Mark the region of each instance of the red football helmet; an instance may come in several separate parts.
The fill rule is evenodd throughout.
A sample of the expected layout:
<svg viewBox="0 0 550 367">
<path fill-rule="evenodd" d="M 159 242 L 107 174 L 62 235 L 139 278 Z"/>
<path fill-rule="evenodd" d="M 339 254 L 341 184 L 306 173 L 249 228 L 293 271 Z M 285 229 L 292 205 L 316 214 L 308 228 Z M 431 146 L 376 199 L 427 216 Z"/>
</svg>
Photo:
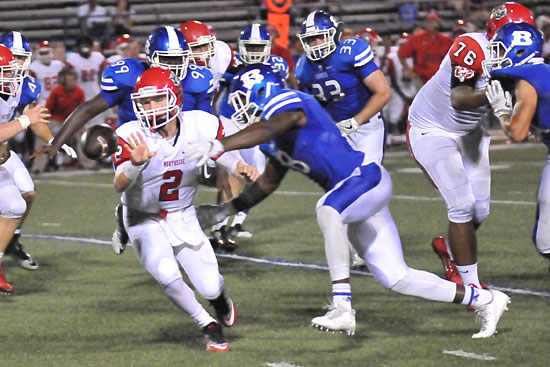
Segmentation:
<svg viewBox="0 0 550 367">
<path fill-rule="evenodd" d="M 36 49 L 37 55 L 37 59 L 41 62 L 45 64 L 49 64 L 51 61 L 53 57 L 53 51 L 50 42 L 46 40 L 44 40 L 37 44 Z"/>
<path fill-rule="evenodd" d="M 19 64 L 14 58 L 12 53 L 9 48 L 1 44 L 0 45 L 0 93 L 6 95 L 11 96 L 15 96 L 19 90 L 22 84 L 24 77 L 18 72 L 19 68 Z"/>
<path fill-rule="evenodd" d="M 364 29 L 357 33 L 356 37 L 361 38 L 367 41 L 372 46 L 376 46 L 378 42 L 380 42 L 382 39 L 377 33 L 374 29 L 368 27 Z"/>
<path fill-rule="evenodd" d="M 399 46 L 406 42 L 409 38 L 409 33 L 405 32 L 402 32 L 399 37 L 397 41 L 397 46 Z"/>
<path fill-rule="evenodd" d="M 142 128 L 153 131 L 175 119 L 181 111 L 181 106 L 183 99 L 183 94 L 179 83 L 174 81 L 174 77 L 170 70 L 154 67 L 143 72 L 136 81 L 135 92 L 131 94 L 131 98 L 133 105 L 133 109 L 141 124 Z"/>
<path fill-rule="evenodd" d="M 528 8 L 518 3 L 512 2 L 507 2 L 492 9 L 486 27 L 486 35 L 488 39 L 492 39 L 496 31 L 502 26 L 508 23 L 514 22 L 515 23 L 527 23 L 533 26 L 535 26 L 534 16 Z"/>
<path fill-rule="evenodd" d="M 124 52 L 129 46 L 132 40 L 129 34 L 122 34 L 117 38 L 115 47 L 117 54 L 124 57 Z"/>
<path fill-rule="evenodd" d="M 215 50 L 214 45 L 216 38 L 213 32 L 213 29 L 198 21 L 187 21 L 189 22 L 182 23 L 179 28 L 186 40 L 191 52 L 190 58 L 195 64 L 208 67 L 210 66 L 210 60 L 215 54 Z"/>
</svg>

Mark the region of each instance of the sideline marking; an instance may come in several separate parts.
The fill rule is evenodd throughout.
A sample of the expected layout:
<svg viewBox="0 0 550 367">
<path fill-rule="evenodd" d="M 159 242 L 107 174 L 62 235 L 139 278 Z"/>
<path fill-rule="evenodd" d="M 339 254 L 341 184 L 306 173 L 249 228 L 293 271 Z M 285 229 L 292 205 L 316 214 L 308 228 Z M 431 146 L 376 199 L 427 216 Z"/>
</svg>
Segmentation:
<svg viewBox="0 0 550 367">
<path fill-rule="evenodd" d="M 283 361 L 281 362 L 267 362 L 266 365 L 270 367 L 302 367 L 289 362 Z"/>
<path fill-rule="evenodd" d="M 448 354 L 457 356 L 462 357 L 480 360 L 497 360 L 497 358 L 489 355 L 487 353 L 481 354 L 472 353 L 461 350 L 453 351 L 443 350 L 443 354 Z"/>
<path fill-rule="evenodd" d="M 249 262 L 258 264 L 274 266 L 289 267 L 301 269 L 328 271 L 328 265 L 303 262 L 297 262 L 280 259 L 259 257 L 242 254 L 217 254 L 215 255 L 219 258 Z M 111 247 L 111 240 L 63 235 L 53 235 L 31 234 L 21 234 L 25 238 L 74 242 L 91 245 L 97 245 Z M 524 288 L 507 287 L 488 284 L 489 288 L 513 294 L 531 296 L 550 299 L 550 291 Z M 374 275 L 367 270 L 360 270 L 350 269 L 350 274 L 371 277 Z"/>
</svg>

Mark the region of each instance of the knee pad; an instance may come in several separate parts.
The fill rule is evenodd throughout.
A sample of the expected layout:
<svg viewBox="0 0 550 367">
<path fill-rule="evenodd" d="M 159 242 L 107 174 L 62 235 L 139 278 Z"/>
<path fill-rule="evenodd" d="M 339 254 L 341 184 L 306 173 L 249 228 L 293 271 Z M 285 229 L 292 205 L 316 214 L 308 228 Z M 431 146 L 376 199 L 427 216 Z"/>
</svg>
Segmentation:
<svg viewBox="0 0 550 367">
<path fill-rule="evenodd" d="M 473 197 L 471 198 L 465 198 L 459 202 L 457 202 L 448 206 L 448 217 L 449 221 L 456 223 L 466 223 L 472 220 L 474 215 L 474 211 L 475 203 Z"/>
<path fill-rule="evenodd" d="M 488 216 L 490 212 L 490 200 L 488 199 L 489 200 L 478 201 L 476 202 L 474 210 L 474 220 L 475 222 L 480 224 L 484 222 Z"/>
<path fill-rule="evenodd" d="M 157 269 L 151 269 L 147 268 L 159 283 L 164 287 L 168 286 L 172 282 L 177 279 L 182 277 L 181 273 L 179 270 L 179 266 L 175 260 L 167 257 L 162 257 L 156 265 L 152 265 Z"/>
<path fill-rule="evenodd" d="M 200 282 L 196 284 L 194 282 L 193 284 L 201 296 L 206 299 L 211 300 L 215 299 L 220 296 L 224 288 L 224 282 L 223 277 L 220 273 L 218 279 L 211 277 L 203 277 Z"/>
<path fill-rule="evenodd" d="M 12 198 L 9 202 L 7 208 L 5 208 L 5 212 L 1 213 L 2 216 L 7 218 L 14 219 L 21 218 L 24 214 L 26 210 L 27 205 L 24 199 L 19 195 Z"/>
</svg>

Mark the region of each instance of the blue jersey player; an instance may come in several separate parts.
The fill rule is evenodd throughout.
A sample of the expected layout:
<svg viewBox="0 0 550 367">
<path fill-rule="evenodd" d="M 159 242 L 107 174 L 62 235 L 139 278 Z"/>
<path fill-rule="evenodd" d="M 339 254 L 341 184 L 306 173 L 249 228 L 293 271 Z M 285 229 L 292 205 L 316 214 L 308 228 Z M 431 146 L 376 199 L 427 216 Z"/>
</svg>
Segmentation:
<svg viewBox="0 0 550 367">
<path fill-rule="evenodd" d="M 381 112 L 383 106 L 389 101 L 391 94 L 390 86 L 382 73 L 375 64 L 374 55 L 368 42 L 359 38 L 349 38 L 340 42 L 341 31 L 343 26 L 325 11 L 314 11 L 304 20 L 298 36 L 303 46 L 305 54 L 299 59 L 294 72 L 302 90 L 314 96 L 326 110 L 353 147 L 366 153 L 368 158 L 378 163 L 382 162 L 384 142 L 384 122 Z"/>
<path fill-rule="evenodd" d="M 534 27 L 526 23 L 509 23 L 499 29 L 489 44 L 490 57 L 483 65 L 490 73 L 492 80 L 486 92 L 487 97 L 507 136 L 516 142 L 524 141 L 528 136 L 529 132 L 540 137 L 543 142 L 550 150 L 550 66 L 544 63 L 542 56 L 543 39 L 541 32 Z M 537 250 L 542 256 L 550 259 L 550 228 L 547 223 L 550 219 L 550 158 L 543 170 L 537 194 L 538 203 L 535 226 L 533 232 L 533 240 Z M 512 97 L 510 93 L 504 91 L 499 81 L 501 79 L 511 79 L 515 81 L 515 103 L 512 107 Z"/>
<path fill-rule="evenodd" d="M 289 169 L 303 173 L 321 186 L 326 191 L 316 205 L 317 219 L 323 234 L 330 272 L 347 272 L 333 266 L 331 247 L 346 247 L 349 239 L 365 260 L 379 283 L 385 287 L 400 293 L 436 301 L 468 304 L 478 309 L 482 326 L 480 332 L 473 335 L 474 338 L 485 338 L 494 335 L 500 317 L 509 303 L 509 297 L 501 292 L 460 285 L 445 280 L 431 273 L 409 268 L 404 260 L 399 235 L 388 208 L 392 187 L 390 176 L 383 166 L 368 159 L 364 153 L 353 149 L 342 136 L 330 117 L 310 95 L 284 87 L 283 82 L 271 68 L 260 64 L 245 68 L 237 76 L 231 88 L 231 100 L 235 102 L 235 109 L 251 123 L 260 120 L 237 133 L 219 140 L 196 142 L 191 145 L 186 155 L 190 160 L 199 157 L 204 161 L 225 151 L 246 148 L 273 140 L 264 174 L 237 197 L 221 205 L 199 207 L 198 214 L 203 226 L 255 205 L 275 191 Z M 334 300 L 328 314 L 312 319 L 313 325 L 323 329 L 353 334 L 356 328 L 355 312 L 351 307 L 351 294 L 348 282 L 333 284 Z"/>
<path fill-rule="evenodd" d="M 241 31 L 238 41 L 239 54 L 234 56 L 234 66 L 231 70 L 233 74 L 228 72 L 224 75 L 224 79 L 230 82 L 237 71 L 248 65 L 261 63 L 269 65 L 286 81 L 289 77 L 289 66 L 286 60 L 280 56 L 271 54 L 271 39 L 269 33 L 262 25 L 255 23 L 247 26 Z M 220 101 L 217 108 L 217 114 L 220 118 L 224 126 L 226 136 L 233 134 L 245 126 L 244 121 L 231 117 L 235 114 L 235 110 L 228 100 L 228 92 L 229 86 L 226 82 L 224 87 L 220 92 Z M 253 235 L 243 228 L 243 224 L 248 214 L 245 210 L 235 215 L 226 235 L 224 226 L 228 224 L 228 218 L 213 227 L 213 236 L 216 241 L 226 241 L 227 235 L 236 238 L 249 238 Z M 258 146 L 243 150 L 239 151 L 245 162 L 257 168 L 262 173 L 265 166 L 265 157 Z M 228 178 L 232 193 L 238 194 L 243 186 L 241 182 L 230 176 Z"/>
<path fill-rule="evenodd" d="M 189 50 L 185 39 L 179 30 L 170 26 L 164 26 L 156 29 L 150 34 L 146 42 L 145 51 L 147 58 L 146 62 L 136 59 L 124 59 L 114 62 L 103 71 L 100 93 L 80 106 L 68 117 L 59 133 L 55 137 L 51 147 L 37 151 L 35 155 L 45 152 L 52 158 L 62 144 L 68 140 L 91 118 L 114 106 L 118 106 L 119 125 L 135 119 L 130 96 L 134 88 L 137 79 L 145 69 L 155 66 L 170 69 L 181 84 L 184 90 L 184 110 L 200 109 L 210 112 L 213 89 L 212 84 L 212 74 L 203 67 L 188 65 Z"/>
</svg>

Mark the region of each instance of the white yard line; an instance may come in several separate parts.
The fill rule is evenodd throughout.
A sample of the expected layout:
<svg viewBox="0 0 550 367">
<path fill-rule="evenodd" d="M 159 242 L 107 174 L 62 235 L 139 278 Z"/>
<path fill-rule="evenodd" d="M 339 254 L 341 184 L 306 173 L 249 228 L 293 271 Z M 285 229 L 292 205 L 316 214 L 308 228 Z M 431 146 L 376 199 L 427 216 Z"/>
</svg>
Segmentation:
<svg viewBox="0 0 550 367">
<path fill-rule="evenodd" d="M 328 264 L 317 264 L 283 260 L 285 259 L 273 259 L 253 256 L 249 256 L 245 254 L 217 254 L 217 257 L 227 259 L 250 262 L 257 264 L 274 266 L 289 267 L 301 269 L 328 271 Z M 84 244 L 107 246 L 111 246 L 111 241 L 106 239 L 101 239 L 85 237 L 58 235 L 23 234 L 23 237 L 28 238 L 73 242 Z M 513 294 L 531 296 L 550 299 L 550 291 L 538 290 L 522 288 L 495 286 L 489 285 L 489 288 L 498 290 Z M 372 273 L 365 270 L 349 270 L 352 274 L 364 276 L 373 277 Z"/>
<path fill-rule="evenodd" d="M 479 354 L 468 352 L 466 352 L 462 350 L 453 351 L 443 350 L 442 354 L 448 354 L 466 358 L 480 360 L 487 360 L 485 361 L 493 360 L 497 360 L 497 358 L 489 355 L 485 353 L 483 354 Z"/>
</svg>

